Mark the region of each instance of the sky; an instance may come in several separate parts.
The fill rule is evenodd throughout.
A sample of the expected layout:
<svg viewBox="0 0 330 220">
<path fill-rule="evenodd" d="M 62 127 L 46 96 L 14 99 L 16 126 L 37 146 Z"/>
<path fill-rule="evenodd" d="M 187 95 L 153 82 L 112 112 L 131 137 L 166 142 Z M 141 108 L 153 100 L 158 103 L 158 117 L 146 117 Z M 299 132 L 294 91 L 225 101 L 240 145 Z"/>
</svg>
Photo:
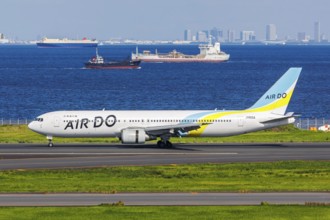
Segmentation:
<svg viewBox="0 0 330 220">
<path fill-rule="evenodd" d="M 265 28 L 267 24 L 275 24 L 277 28 L 277 33 L 280 38 L 287 36 L 296 37 L 298 32 L 305 32 L 313 38 L 313 26 L 315 21 L 319 21 L 321 25 L 321 31 L 330 39 L 330 12 L 330 0 L 201 0 L 0 0 L 0 33 L 4 33 L 7 38 L 25 40 L 36 40 L 46 36 L 50 38 L 81 38 L 85 37 L 106 40 L 112 38 L 118 38 L 143 40 L 182 40 L 184 29 L 191 29 L 193 33 L 199 30 L 209 30 L 216 27 L 225 31 L 229 29 L 234 29 L 238 37 L 241 30 L 252 30 L 256 32 L 257 38 L 261 40 L 265 38 Z"/>
</svg>

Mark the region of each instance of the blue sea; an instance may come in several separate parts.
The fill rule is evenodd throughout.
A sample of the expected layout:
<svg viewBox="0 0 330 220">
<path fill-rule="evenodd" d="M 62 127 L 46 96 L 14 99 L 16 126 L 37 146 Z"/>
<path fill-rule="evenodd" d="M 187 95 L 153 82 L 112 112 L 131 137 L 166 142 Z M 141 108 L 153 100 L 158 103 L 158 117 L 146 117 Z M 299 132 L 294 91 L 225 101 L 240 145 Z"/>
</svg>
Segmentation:
<svg viewBox="0 0 330 220">
<path fill-rule="evenodd" d="M 0 49 L 0 118 L 24 118 L 31 119 L 43 113 L 58 110 L 93 110 L 97 109 L 132 110 L 176 109 L 180 110 L 191 109 L 228 109 L 232 110 L 250 108 L 289 67 L 303 67 L 302 73 L 288 109 L 300 114 L 304 117 L 330 118 L 330 46 L 298 46 L 224 45 L 221 49 L 231 55 L 230 61 L 225 63 L 141 63 L 141 69 L 133 70 L 92 70 L 84 69 L 83 64 L 96 53 L 94 48 L 80 48 L 76 49 L 62 48 L 38 48 L 34 46 L 3 46 Z M 108 59 L 123 59 L 135 51 L 135 46 L 130 45 L 99 46 L 99 54 Z M 199 50 L 197 45 L 140 45 L 139 50 L 157 50 L 161 53 L 166 53 L 174 49 L 187 54 L 198 54 Z"/>
</svg>

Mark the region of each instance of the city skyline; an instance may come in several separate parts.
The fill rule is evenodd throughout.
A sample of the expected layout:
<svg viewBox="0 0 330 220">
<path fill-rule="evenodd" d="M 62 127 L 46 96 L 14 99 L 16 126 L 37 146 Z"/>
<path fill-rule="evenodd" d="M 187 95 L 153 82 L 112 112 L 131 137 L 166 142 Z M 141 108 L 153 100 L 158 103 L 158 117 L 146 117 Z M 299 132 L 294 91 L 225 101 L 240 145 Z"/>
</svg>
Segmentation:
<svg viewBox="0 0 330 220">
<path fill-rule="evenodd" d="M 59 0 L 55 1 L 35 0 L 2 0 L 2 6 L 0 10 L 0 32 L 6 36 L 13 39 L 35 40 L 45 36 L 60 38 L 66 37 L 73 38 L 87 37 L 105 40 L 112 38 L 159 40 L 183 40 L 182 31 L 186 29 L 195 30 L 203 30 L 215 27 L 224 30 L 231 30 L 236 32 L 235 38 L 239 37 L 241 31 L 254 31 L 255 36 L 259 39 L 266 39 L 265 28 L 267 24 L 275 24 L 278 38 L 283 39 L 288 36 L 292 38 L 297 38 L 297 33 L 304 33 L 314 39 L 315 35 L 315 21 L 322 25 L 319 36 L 330 37 L 330 29 L 326 28 L 330 17 L 327 11 L 330 5 L 326 0 L 316 0 L 312 2 L 304 2 L 293 0 L 288 2 L 283 0 L 270 0 L 266 1 L 252 0 L 248 1 L 240 0 L 191 0 L 188 5 L 186 1 L 171 0 L 163 1 L 141 0 L 137 2 L 133 0 L 110 1 L 104 0 L 96 0 L 92 2 L 83 0 Z"/>
<path fill-rule="evenodd" d="M 267 24 L 265 28 L 265 37 L 260 36 L 256 36 L 255 31 L 253 30 L 239 30 L 239 36 L 237 36 L 235 30 L 230 29 L 226 30 L 221 29 L 217 28 L 213 28 L 208 30 L 202 30 L 196 31 L 196 34 L 194 35 L 192 30 L 188 29 L 184 30 L 183 41 L 200 42 L 208 42 L 210 38 L 215 41 L 232 43 L 237 42 L 251 42 L 278 43 L 292 42 L 303 43 L 327 43 L 330 41 L 325 34 L 321 34 L 322 32 L 321 25 L 319 21 L 315 21 L 313 25 L 314 31 L 313 35 L 309 35 L 305 32 L 297 32 L 295 37 L 291 37 L 279 38 L 277 34 L 277 28 L 275 24 Z"/>
</svg>

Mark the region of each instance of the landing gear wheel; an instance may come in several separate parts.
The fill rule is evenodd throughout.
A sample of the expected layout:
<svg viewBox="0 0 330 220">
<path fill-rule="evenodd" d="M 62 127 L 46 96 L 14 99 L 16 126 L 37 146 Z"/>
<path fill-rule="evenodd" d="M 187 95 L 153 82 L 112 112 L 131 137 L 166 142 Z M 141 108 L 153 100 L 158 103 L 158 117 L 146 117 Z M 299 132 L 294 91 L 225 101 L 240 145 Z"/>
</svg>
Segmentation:
<svg viewBox="0 0 330 220">
<path fill-rule="evenodd" d="M 157 146 L 160 148 L 172 148 L 173 146 L 171 142 L 169 141 L 160 140 L 157 142 Z"/>
<path fill-rule="evenodd" d="M 170 141 L 166 141 L 165 144 L 166 148 L 173 148 L 173 146 L 171 142 Z"/>
<path fill-rule="evenodd" d="M 166 146 L 164 142 L 160 140 L 157 142 L 157 146 L 160 148 L 164 148 Z"/>
<path fill-rule="evenodd" d="M 48 143 L 48 147 L 53 147 L 54 146 L 52 140 L 53 137 L 52 136 L 48 136 L 47 134 Z"/>
</svg>

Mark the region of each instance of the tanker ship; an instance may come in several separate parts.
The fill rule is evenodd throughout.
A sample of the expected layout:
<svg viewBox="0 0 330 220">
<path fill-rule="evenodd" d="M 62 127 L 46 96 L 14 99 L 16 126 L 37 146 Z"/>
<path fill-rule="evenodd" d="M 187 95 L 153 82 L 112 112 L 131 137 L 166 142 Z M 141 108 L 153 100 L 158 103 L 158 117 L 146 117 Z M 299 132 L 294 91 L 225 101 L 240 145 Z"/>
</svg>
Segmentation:
<svg viewBox="0 0 330 220">
<path fill-rule="evenodd" d="M 65 38 L 61 39 L 57 39 L 43 38 L 41 41 L 37 42 L 37 46 L 40 47 L 62 47 L 71 48 L 90 47 L 97 47 L 98 43 L 98 41 L 94 40 L 90 40 L 86 38 L 84 38 L 81 40 L 72 40 Z"/>
<path fill-rule="evenodd" d="M 218 42 L 213 45 L 210 41 L 209 44 L 203 45 L 199 45 L 200 53 L 196 55 L 187 55 L 174 50 L 168 53 L 164 54 L 158 53 L 156 49 L 155 55 L 154 53 L 153 55 L 149 50 L 144 50 L 143 53 L 139 53 L 137 48 L 136 52 L 131 54 L 132 60 L 140 60 L 146 62 L 215 62 L 213 63 L 222 62 L 229 60 L 230 55 L 220 50 L 220 43 Z"/>
</svg>

